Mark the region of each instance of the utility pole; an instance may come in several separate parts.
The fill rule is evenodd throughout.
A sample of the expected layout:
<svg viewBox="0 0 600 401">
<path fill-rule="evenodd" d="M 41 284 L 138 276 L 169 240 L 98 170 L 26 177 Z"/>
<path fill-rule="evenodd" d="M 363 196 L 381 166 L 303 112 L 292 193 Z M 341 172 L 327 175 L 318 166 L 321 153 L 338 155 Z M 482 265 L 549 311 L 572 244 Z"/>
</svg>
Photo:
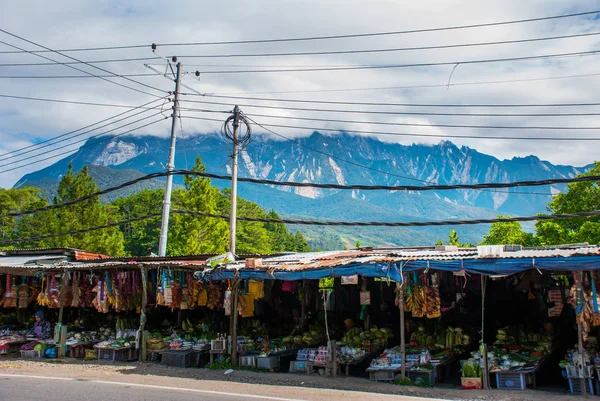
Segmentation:
<svg viewBox="0 0 600 401">
<path fill-rule="evenodd" d="M 240 112 L 238 106 L 236 105 L 233 111 L 233 142 L 232 165 L 232 184 L 231 201 L 230 224 L 230 243 L 229 250 L 234 256 L 236 252 L 236 239 L 237 207 L 237 186 L 238 164 L 238 133 Z"/>
<path fill-rule="evenodd" d="M 251 129 L 247 120 L 242 116 L 238 106 L 236 105 L 233 111 L 233 115 L 226 120 L 224 126 L 224 136 L 233 142 L 232 163 L 232 182 L 231 199 L 230 222 L 230 239 L 229 250 L 235 257 L 236 249 L 236 234 L 237 212 L 237 186 L 238 164 L 238 157 L 240 146 L 249 142 L 251 134 Z M 237 338 L 238 310 L 240 283 L 240 279 L 235 279 L 232 286 L 232 307 L 231 330 L 231 359 L 233 367 L 238 365 Z M 240 140 L 239 132 L 240 122 L 246 126 L 246 132 Z M 229 122 L 232 122 L 232 131 L 229 130 Z"/>
<path fill-rule="evenodd" d="M 172 118 L 171 135 L 169 155 L 169 159 L 166 167 L 168 172 L 163 205 L 162 217 L 158 256 L 166 256 L 166 252 L 170 211 L 173 180 L 172 172 L 175 166 L 176 123 L 179 110 L 180 80 L 181 64 L 179 61 L 176 65 L 176 73 L 173 111 Z M 173 61 L 175 62 L 177 58 L 173 57 Z"/>
</svg>

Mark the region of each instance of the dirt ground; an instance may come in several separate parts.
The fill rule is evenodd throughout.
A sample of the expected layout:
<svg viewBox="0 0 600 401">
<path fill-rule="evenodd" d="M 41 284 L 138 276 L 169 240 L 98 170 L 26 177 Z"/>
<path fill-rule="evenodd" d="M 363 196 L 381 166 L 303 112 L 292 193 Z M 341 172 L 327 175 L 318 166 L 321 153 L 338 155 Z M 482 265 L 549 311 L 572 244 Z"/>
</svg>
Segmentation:
<svg viewBox="0 0 600 401">
<path fill-rule="evenodd" d="M 322 377 L 317 374 L 311 375 L 246 371 L 235 371 L 227 375 L 222 371 L 192 368 L 186 369 L 162 366 L 155 363 L 132 362 L 128 363 L 109 363 L 94 361 L 83 361 L 74 359 L 33 361 L 0 357 L 0 374 L 14 374 L 65 377 L 93 380 L 105 380 L 142 383 L 160 383 L 164 385 L 177 386 L 178 380 L 187 379 L 201 380 L 206 387 L 223 388 L 223 382 L 258 384 L 269 386 L 278 386 L 359 391 L 392 395 L 400 395 L 458 400 L 508 400 L 515 401 L 526 400 L 537 401 L 580 400 L 581 397 L 572 396 L 565 392 L 551 392 L 539 390 L 527 390 L 523 391 L 507 390 L 468 391 L 440 386 L 433 388 L 423 388 L 374 382 L 362 378 L 352 377 Z"/>
</svg>

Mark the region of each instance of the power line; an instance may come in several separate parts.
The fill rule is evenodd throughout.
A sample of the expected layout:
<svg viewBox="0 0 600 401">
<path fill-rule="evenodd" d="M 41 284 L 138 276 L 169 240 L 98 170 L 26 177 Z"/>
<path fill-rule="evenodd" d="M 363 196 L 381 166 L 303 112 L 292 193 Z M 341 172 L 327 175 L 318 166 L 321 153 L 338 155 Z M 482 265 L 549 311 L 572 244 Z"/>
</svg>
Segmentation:
<svg viewBox="0 0 600 401">
<path fill-rule="evenodd" d="M 61 79 L 96 78 L 114 78 L 116 75 L 100 75 L 94 74 L 96 75 L 43 75 L 39 76 L 33 75 L 0 75 L 0 79 Z M 135 74 L 121 74 L 117 76 L 123 78 L 132 77 L 142 77 L 157 76 L 157 74 L 147 73 L 139 73 Z"/>
<path fill-rule="evenodd" d="M 240 106 L 254 108 L 315 112 L 341 113 L 360 114 L 383 115 L 398 115 L 421 116 L 456 116 L 479 117 L 562 117 L 599 116 L 600 112 L 555 113 L 472 113 L 450 112 L 415 112 L 393 111 L 359 110 L 314 108 L 298 107 L 244 104 L 236 103 Z M 182 102 L 201 104 L 224 105 L 230 106 L 234 103 L 222 102 L 200 101 L 184 100 Z M 192 111 L 197 111 L 193 108 L 182 108 L 183 110 Z"/>
<path fill-rule="evenodd" d="M 384 69 L 407 68 L 458 65 L 466 65 L 488 63 L 516 61 L 543 59 L 562 57 L 584 56 L 600 54 L 600 50 L 587 51 L 539 55 L 488 59 L 449 61 L 445 62 L 416 63 L 406 64 L 368 65 L 313 68 L 295 68 L 293 69 L 287 68 L 248 70 L 233 70 L 199 71 L 200 75 L 212 74 L 236 74 L 259 73 L 274 73 L 297 72 L 314 72 L 337 71 L 363 70 L 372 69 Z"/>
<path fill-rule="evenodd" d="M 150 110 L 142 110 L 134 114 L 122 118 L 118 120 L 109 122 L 106 124 L 82 132 L 50 143 L 40 144 L 36 148 L 23 151 L 2 159 L 4 161 L 46 148 L 57 144 L 63 142 L 85 135 L 89 133 L 123 121 L 140 115 L 149 111 Z M 64 145 L 65 146 L 69 146 L 84 142 L 123 127 L 123 126 L 112 129 L 114 130 L 104 132 Z M 4 164 L 0 164 L 0 167 L 4 167 L 40 156 L 42 154 L 35 154 L 19 160 L 9 162 Z M 57 151 L 63 148 L 58 148 L 53 150 L 45 151 L 43 155 Z M 146 116 L 143 118 L 128 124 L 129 125 L 134 124 L 148 117 Z M 158 113 L 154 115 L 160 114 Z"/>
<path fill-rule="evenodd" d="M 67 136 L 105 122 L 129 113 L 134 110 L 139 109 L 144 109 L 148 110 L 155 109 L 154 107 L 150 108 L 146 108 L 146 106 L 164 99 L 160 98 L 146 103 L 140 106 L 114 106 L 117 107 L 126 107 L 131 109 L 115 115 L 83 127 L 48 139 L 43 141 L 4 153 L 0 155 L 2 157 L 16 153 L 25 150 L 39 146 L 39 145 L 47 143 L 59 138 Z M 90 105 L 101 105 L 110 106 L 105 104 L 98 104 L 82 102 L 74 102 L 40 98 L 35 98 L 15 96 L 5 95 L 0 95 L 0 97 L 13 98 L 29 100 L 34 100 L 63 103 L 70 103 Z"/>
<path fill-rule="evenodd" d="M 119 226 L 121 225 L 139 221 L 141 221 L 160 216 L 160 215 L 156 213 L 134 218 L 130 218 L 127 220 L 105 224 L 106 225 L 92 227 L 73 231 L 51 234 L 39 236 L 9 240 L 0 241 L 0 244 L 7 244 L 23 242 L 30 242 L 37 241 L 45 239 L 54 238 L 65 236 L 76 235 L 85 233 Z"/>
<path fill-rule="evenodd" d="M 301 41 L 328 40 L 335 39 L 384 36 L 395 35 L 454 30 L 476 28 L 515 24 L 535 22 L 549 20 L 568 18 L 596 14 L 600 13 L 600 10 L 593 11 L 552 16 L 497 22 L 464 25 L 430 28 L 396 31 L 339 35 L 319 36 L 291 38 L 252 40 L 231 41 L 209 42 L 177 43 L 170 43 L 158 44 L 158 46 L 193 46 L 216 45 L 245 44 L 254 43 L 296 42 Z"/>
<path fill-rule="evenodd" d="M 260 53 L 248 53 L 228 54 L 178 55 L 179 58 L 246 58 L 275 57 L 286 56 L 284 57 L 303 56 L 334 55 L 349 54 L 358 54 L 379 53 L 407 51 L 428 50 L 445 49 L 469 47 L 488 46 L 523 43 L 565 39 L 592 36 L 599 35 L 600 32 L 590 32 L 586 33 L 536 38 L 513 40 L 455 44 L 430 46 L 423 46 L 396 48 L 363 49 L 345 50 L 321 51 L 297 52 L 282 52 Z"/>
<path fill-rule="evenodd" d="M 531 82 L 550 80 L 566 79 L 599 76 L 600 73 L 592 73 L 588 74 L 579 74 L 556 76 L 533 78 L 514 79 L 508 80 L 482 81 L 460 82 L 455 82 L 439 84 L 408 85 L 404 86 L 371 87 L 353 88 L 327 89 L 303 90 L 278 91 L 258 92 L 230 93 L 219 93 L 220 96 L 229 95 L 247 95 L 276 94 L 309 93 L 326 93 L 343 92 L 362 91 L 385 90 L 410 89 L 445 88 L 460 86 L 480 85 L 503 84 L 508 83 Z"/>
<path fill-rule="evenodd" d="M 278 116 L 259 114 L 246 114 L 251 116 L 280 119 L 286 119 L 306 121 L 314 121 L 340 123 L 361 124 L 395 126 L 434 127 L 455 128 L 499 129 L 517 129 L 521 130 L 525 129 L 548 130 L 599 130 L 600 127 L 573 127 L 551 126 L 498 126 L 476 125 L 443 124 L 427 123 L 407 123 L 385 122 L 350 120 L 343 120 L 316 118 L 310 118 L 290 116 Z M 600 138 L 540 138 L 532 137 L 528 138 L 522 137 L 485 137 L 488 138 L 508 139 L 549 140 L 600 140 Z M 470 136 L 474 138 L 481 138 L 481 136 Z M 445 137 L 445 135 L 436 135 L 439 137 Z M 396 135 L 392 133 L 391 135 Z"/>
<path fill-rule="evenodd" d="M 297 99 L 268 98 L 262 97 L 234 96 L 216 95 L 212 94 L 184 93 L 184 95 L 198 96 L 210 98 L 217 98 L 243 100 L 270 101 L 275 102 L 298 103 L 325 104 L 337 105 L 380 106 L 409 107 L 429 107 L 458 108 L 492 108 L 496 107 L 503 108 L 534 107 L 573 107 L 596 106 L 600 106 L 600 102 L 578 103 L 560 103 L 538 104 L 434 104 L 412 103 L 378 102 L 360 102 L 338 101 L 315 100 Z M 193 102 L 209 104 L 222 104 L 229 105 L 233 103 L 211 103 L 198 101 L 183 100 L 189 102 Z M 246 107 L 268 107 L 264 106 L 243 105 Z M 349 111 L 354 113 L 357 111 Z M 308 110 L 306 109 L 298 109 L 301 110 Z M 326 110 L 329 111 L 336 111 L 334 110 Z"/>
<path fill-rule="evenodd" d="M 110 136 L 95 142 L 83 145 L 79 149 L 89 146 L 95 145 L 115 138 L 149 126 L 157 123 L 169 117 L 163 117 L 163 118 L 132 129 L 116 135 Z M 17 170 L 30 165 L 37 164 L 41 162 L 59 157 L 71 153 L 76 149 L 71 149 L 71 150 L 48 157 L 41 159 L 36 160 L 30 163 L 22 165 L 6 170 L 0 171 L 0 175 L 11 171 Z M 124 126 L 110 130 L 113 131 L 116 129 L 122 128 Z M 154 115 L 155 116 L 161 114 L 160 112 Z M 132 124 L 127 124 L 123 126 L 131 125 Z"/>
<path fill-rule="evenodd" d="M 116 77 L 120 77 L 126 80 L 151 89 L 165 93 L 166 91 L 143 83 L 132 79 L 128 77 L 124 77 L 105 69 L 92 64 L 88 64 L 76 58 L 67 55 L 58 51 L 53 50 L 49 48 L 2 29 L 0 29 L 0 32 L 31 44 L 75 61 L 82 62 L 91 67 L 112 75 Z M 110 80 L 104 77 L 97 76 L 98 78 L 119 86 L 155 97 L 159 97 L 159 96 L 125 85 Z M 0 42 L 6 45 L 53 62 L 63 65 L 61 62 L 39 54 L 4 42 Z M 67 67 L 84 73 L 90 75 L 96 75 L 94 74 L 71 65 L 64 65 Z"/>
<path fill-rule="evenodd" d="M 389 176 L 393 176 L 419 182 L 430 183 L 430 181 L 413 178 L 391 173 L 354 162 L 353 161 L 338 157 L 330 153 L 324 152 L 305 145 L 300 142 L 287 137 L 276 132 L 264 126 L 252 119 L 253 118 L 248 117 L 248 119 L 268 132 L 298 145 L 312 151 L 316 153 L 322 154 L 341 161 L 351 165 L 353 165 L 373 171 L 378 172 L 385 174 Z M 506 191 L 499 191 L 490 189 L 488 190 L 484 190 L 482 191 L 493 192 L 506 193 Z M 537 195 L 546 195 L 548 194 L 534 193 L 530 193 Z"/>
<path fill-rule="evenodd" d="M 581 212 L 566 214 L 540 215 L 534 216 L 516 217 L 485 219 L 459 220 L 425 221 L 399 222 L 382 222 L 372 221 L 368 222 L 348 221 L 330 221 L 308 220 L 285 219 L 238 217 L 238 220 L 268 223 L 276 223 L 306 225 L 323 226 L 360 226 L 411 227 L 437 226 L 458 225 L 470 225 L 500 223 L 551 220 L 557 220 L 573 218 L 600 216 L 600 209 L 599 211 Z M 173 213 L 205 217 L 224 219 L 229 219 L 229 216 L 224 215 L 184 210 L 173 210 Z"/>
<path fill-rule="evenodd" d="M 57 99 L 46 98 L 32 97 L 12 95 L 4 94 L 0 94 L 0 98 L 6 98 L 22 100 L 29 100 L 47 102 L 69 104 L 84 105 L 105 107 L 124 108 L 135 110 L 133 109 L 143 108 L 143 106 L 136 106 L 116 104 L 101 103 L 91 102 L 77 101 L 73 101 Z M 145 105 L 150 104 L 167 98 L 167 95 L 165 97 L 151 101 Z M 154 107 L 150 107 L 147 109 L 154 109 Z"/>
<path fill-rule="evenodd" d="M 225 41 L 203 42 L 177 43 L 159 43 L 155 46 L 189 46 L 222 45 L 260 43 L 292 42 L 351 38 L 384 36 L 395 35 L 421 33 L 488 27 L 526 23 L 578 17 L 600 13 L 600 10 L 596 10 L 577 13 L 573 13 L 542 17 L 486 23 L 472 24 L 408 30 L 353 34 L 287 38 L 264 39 L 254 40 Z M 115 50 L 145 48 L 149 48 L 153 45 L 147 44 L 140 44 L 136 45 L 94 47 L 80 48 L 60 49 L 55 51 L 62 52 L 79 52 L 92 51 Z M 22 53 L 13 51 L 2 51 L 0 54 L 9 54 Z M 35 52 L 40 53 L 52 52 L 54 50 L 41 50 Z"/>
<path fill-rule="evenodd" d="M 119 62 L 147 61 L 161 59 L 158 55 L 153 57 L 126 58 L 124 59 L 112 59 L 100 60 L 84 61 L 64 62 L 63 65 L 88 64 L 112 63 Z M 0 67 L 13 67 L 36 66 L 49 66 L 56 65 L 56 63 L 0 63 Z M 35 54 L 39 52 L 34 51 Z"/>
<path fill-rule="evenodd" d="M 415 137 L 419 138 L 423 137 L 442 138 L 469 139 L 510 140 L 559 141 L 600 141 L 600 138 L 594 137 L 533 137 L 511 136 L 492 136 L 470 135 L 434 134 L 392 132 L 365 130 L 339 129 L 320 127 L 312 127 L 295 125 L 273 124 L 261 124 L 260 126 L 267 130 L 267 127 L 284 128 L 299 129 L 313 131 L 322 131 L 342 133 L 367 134 L 372 135 L 397 136 L 404 137 Z M 213 121 L 217 122 L 220 120 L 202 117 L 186 116 L 181 116 L 184 118 L 207 121 Z M 441 125 L 424 125 L 425 127 L 429 126 L 434 127 Z M 264 116 L 255 113 L 254 116 Z M 332 122 L 340 120 L 327 120 Z M 367 122 L 360 122 L 364 124 L 370 124 Z M 252 116 L 253 114 L 246 114 L 248 116 Z"/>
<path fill-rule="evenodd" d="M 456 220 L 428 221 L 396 222 L 384 222 L 370 221 L 366 222 L 352 221 L 331 221 L 265 218 L 241 217 L 236 218 L 242 221 L 269 223 L 277 223 L 301 225 L 326 226 L 344 226 L 371 227 L 375 226 L 394 227 L 414 227 L 485 224 L 532 221 L 553 220 L 557 220 L 575 218 L 600 216 L 600 211 L 590 211 L 565 214 L 542 215 L 532 216 L 500 218 L 486 219 Z M 32 237 L 0 241 L 0 244 L 7 244 L 23 242 L 31 242 L 51 238 L 81 234 L 118 226 L 134 222 L 146 220 L 161 216 L 157 213 L 153 213 L 138 217 L 94 227 L 79 230 Z M 229 220 L 229 216 L 225 215 L 186 210 L 173 210 L 172 213 L 177 214 L 214 218 Z"/>
<path fill-rule="evenodd" d="M 407 185 L 351 185 L 280 181 L 242 177 L 237 179 L 242 182 L 265 185 L 330 189 L 376 191 L 384 190 L 389 191 L 414 191 L 418 192 L 440 190 L 474 190 L 500 188 L 511 188 L 575 183 L 600 181 L 600 176 L 596 175 L 568 178 L 553 178 L 542 180 L 519 181 L 498 183 L 454 184 L 438 184 L 425 186 Z M 7 213 L 0 216 L 0 218 L 21 216 L 72 206 L 90 199 L 123 189 L 141 182 L 164 177 L 170 174 L 174 175 L 195 176 L 205 178 L 223 180 L 231 180 L 232 176 L 178 169 L 171 172 L 155 172 L 115 186 L 60 204 L 49 205 L 44 207 L 25 211 Z M 521 194 L 521 192 L 514 192 L 514 194 Z"/>
</svg>

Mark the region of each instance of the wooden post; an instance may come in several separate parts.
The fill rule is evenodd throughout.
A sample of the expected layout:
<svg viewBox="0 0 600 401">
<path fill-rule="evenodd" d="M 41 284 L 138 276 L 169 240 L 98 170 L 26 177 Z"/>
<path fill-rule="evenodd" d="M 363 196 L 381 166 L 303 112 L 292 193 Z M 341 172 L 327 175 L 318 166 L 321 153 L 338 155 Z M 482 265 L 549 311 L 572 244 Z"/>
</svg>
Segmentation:
<svg viewBox="0 0 600 401">
<path fill-rule="evenodd" d="M 482 306 L 481 332 L 481 340 L 483 353 L 483 379 L 482 381 L 483 389 L 490 390 L 489 379 L 488 361 L 487 354 L 487 346 L 484 341 L 485 308 L 486 281 L 486 277 L 483 275 L 481 275 Z"/>
<path fill-rule="evenodd" d="M 66 286 L 68 278 L 68 273 L 65 268 L 61 280 L 61 288 L 59 300 L 59 305 L 60 307 L 59 312 L 58 323 L 56 326 L 58 332 L 56 333 L 55 338 L 57 337 L 58 341 L 57 348 L 57 358 L 64 358 L 65 356 L 66 329 L 62 327 L 64 307 L 64 302 L 66 294 Z"/>
<path fill-rule="evenodd" d="M 238 308 L 239 296 L 239 288 L 240 280 L 236 279 L 233 284 L 232 305 L 232 315 L 231 346 L 231 360 L 232 366 L 236 367 L 238 364 L 237 339 Z"/>
<path fill-rule="evenodd" d="M 331 340 L 333 341 L 328 341 L 328 364 L 332 376 L 335 377 L 337 376 L 337 345 L 335 340 Z"/>
<path fill-rule="evenodd" d="M 301 312 L 301 323 L 302 329 L 303 331 L 306 327 L 307 319 L 306 305 L 307 295 L 306 293 L 307 289 L 307 284 L 306 279 L 302 279 L 302 285 Z"/>
<path fill-rule="evenodd" d="M 145 331 L 146 316 L 147 298 L 147 286 L 148 270 L 145 266 L 140 266 L 141 273 L 142 289 L 142 294 L 140 314 L 140 324 L 137 335 L 139 340 L 136 346 L 140 349 L 140 353 L 139 357 L 140 361 L 147 361 L 147 331 Z"/>
<path fill-rule="evenodd" d="M 399 295 L 399 301 L 400 323 L 400 337 L 401 359 L 401 377 L 404 378 L 406 377 L 406 355 L 405 320 L 405 315 L 404 292 L 404 287 L 399 284 L 401 283 L 396 283 L 398 289 Z"/>
<path fill-rule="evenodd" d="M 583 335 L 582 325 L 578 320 L 577 324 L 578 332 L 578 351 L 582 362 L 580 371 L 581 373 L 580 383 L 581 389 L 581 395 L 586 398 L 587 393 L 585 373 L 584 364 L 584 358 Z M 581 289 L 583 292 L 583 272 L 577 272 Z"/>
</svg>

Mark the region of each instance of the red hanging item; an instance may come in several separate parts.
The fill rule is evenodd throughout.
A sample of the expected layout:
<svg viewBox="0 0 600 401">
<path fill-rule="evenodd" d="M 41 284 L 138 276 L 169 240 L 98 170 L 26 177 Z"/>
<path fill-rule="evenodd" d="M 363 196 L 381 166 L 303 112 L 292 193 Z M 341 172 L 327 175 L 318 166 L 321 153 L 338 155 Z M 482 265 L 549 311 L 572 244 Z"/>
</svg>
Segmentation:
<svg viewBox="0 0 600 401">
<path fill-rule="evenodd" d="M 282 284 L 282 291 L 291 293 L 295 292 L 296 288 L 296 282 L 294 281 L 284 281 Z"/>
</svg>

